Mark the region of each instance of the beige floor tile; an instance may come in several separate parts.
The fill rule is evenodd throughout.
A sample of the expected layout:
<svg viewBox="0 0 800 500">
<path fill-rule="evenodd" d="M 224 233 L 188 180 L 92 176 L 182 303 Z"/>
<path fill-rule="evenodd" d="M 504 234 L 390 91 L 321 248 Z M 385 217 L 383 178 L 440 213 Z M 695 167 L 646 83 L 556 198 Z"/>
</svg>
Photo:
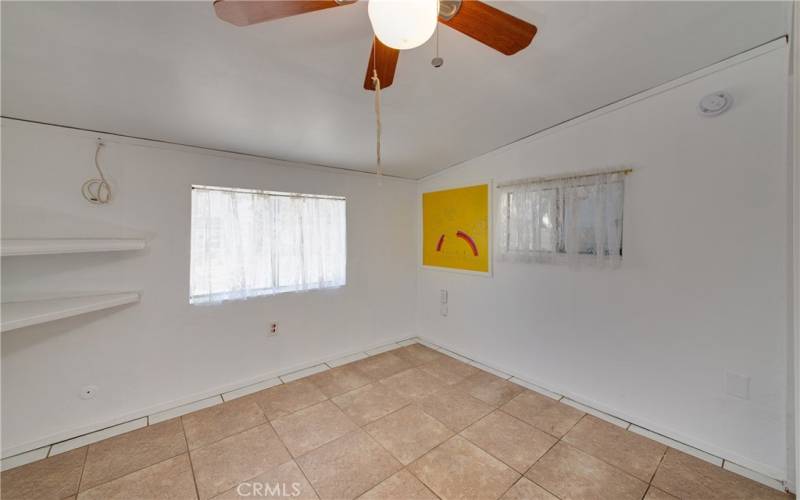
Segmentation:
<svg viewBox="0 0 800 500">
<path fill-rule="evenodd" d="M 437 495 L 446 499 L 497 499 L 503 494 L 521 477 L 510 468 L 460 436 L 455 436 L 449 440 L 411 464 L 408 469 Z"/>
<path fill-rule="evenodd" d="M 439 420 L 456 433 L 461 431 L 470 425 L 491 412 L 494 408 L 457 389 L 447 388 L 430 395 L 421 401 L 421 405 L 425 412 Z"/>
<path fill-rule="evenodd" d="M 390 352 L 387 352 L 372 356 L 362 360 L 357 361 L 351 364 L 375 380 L 383 379 L 404 371 L 412 367 L 410 363 L 397 356 Z"/>
<path fill-rule="evenodd" d="M 476 374 L 480 370 L 468 364 L 446 356 L 443 356 L 438 359 L 420 366 L 420 369 L 436 377 L 446 384 L 451 385 L 457 384 L 466 378 Z"/>
<path fill-rule="evenodd" d="M 498 379 L 477 385 L 467 392 L 471 395 L 494 407 L 498 407 L 506 403 L 525 390 L 523 387 L 509 381 L 499 378 Z"/>
<path fill-rule="evenodd" d="M 324 394 L 330 398 L 353 390 L 371 383 L 373 379 L 351 364 L 347 364 L 309 377 L 309 380 L 317 386 Z"/>
<path fill-rule="evenodd" d="M 4 500 L 52 499 L 58 500 L 77 493 L 86 456 L 87 448 L 83 447 L 18 467 L 4 471 L 0 475 L 0 491 Z"/>
<path fill-rule="evenodd" d="M 551 494 L 539 486 L 528 479 L 523 477 L 509 489 L 507 493 L 502 498 L 502 500 L 558 500 L 557 497 Z"/>
<path fill-rule="evenodd" d="M 272 423 L 273 427 L 294 457 L 302 455 L 324 444 L 334 440 L 358 428 L 336 405 L 329 401 L 325 401 L 316 405 L 304 409 L 289 415 L 276 419 Z"/>
<path fill-rule="evenodd" d="M 743 477 L 669 447 L 652 481 L 652 485 L 674 496 L 684 499 L 702 499 L 706 500 L 721 499 L 731 500 L 740 499 L 783 499 L 788 498 L 785 494 L 756 482 Z"/>
<path fill-rule="evenodd" d="M 475 374 L 467 377 L 460 382 L 455 386 L 467 392 L 471 391 L 478 386 L 497 381 L 504 380 L 496 375 L 479 369 Z"/>
<path fill-rule="evenodd" d="M 190 449 L 201 447 L 242 431 L 266 423 L 266 419 L 259 405 L 252 398 L 240 398 L 181 416 L 187 440 Z"/>
<path fill-rule="evenodd" d="M 550 434 L 560 438 L 576 424 L 585 413 L 542 395 L 526 389 L 500 408 L 502 410 Z"/>
<path fill-rule="evenodd" d="M 526 473 L 526 477 L 561 498 L 603 499 L 626 500 L 638 500 L 642 498 L 648 486 L 647 484 L 606 463 L 564 443 L 558 443 Z"/>
<path fill-rule="evenodd" d="M 367 491 L 401 469 L 401 464 L 396 460 L 364 431 L 359 430 L 323 446 L 299 458 L 297 462 L 322 499 L 332 499 L 341 500 L 354 498 Z"/>
<path fill-rule="evenodd" d="M 78 496 L 78 500 L 127 500 L 136 499 L 159 500 L 197 499 L 197 496 L 192 472 L 187 453 L 178 456 L 145 468 L 82 492 Z"/>
<path fill-rule="evenodd" d="M 254 477 L 290 460 L 290 455 L 276 435 L 269 424 L 264 424 L 201 448 L 190 450 L 191 459 L 197 485 L 201 498 L 206 499 L 231 488 L 243 481 Z"/>
<path fill-rule="evenodd" d="M 80 487 L 81 491 L 112 480 L 186 452 L 187 446 L 180 420 L 176 418 L 139 429 L 89 445 L 83 477 Z"/>
<path fill-rule="evenodd" d="M 294 461 L 289 461 L 253 478 L 243 481 L 236 486 L 214 498 L 216 500 L 230 500 L 246 498 L 291 498 L 295 500 L 318 500 L 316 493 Z"/>
<path fill-rule="evenodd" d="M 358 425 L 361 426 L 378 419 L 407 405 L 411 400 L 401 396 L 394 391 L 379 383 L 375 383 L 335 397 L 331 400 L 348 416 Z"/>
<path fill-rule="evenodd" d="M 382 380 L 381 384 L 393 390 L 400 395 L 412 400 L 420 400 L 442 388 L 445 385 L 437 378 L 416 368 L 412 368 L 404 371 Z"/>
<path fill-rule="evenodd" d="M 412 344 L 412 345 L 397 349 L 389 352 L 403 359 L 414 366 L 418 366 L 442 358 L 444 355 L 435 350 L 421 344 Z"/>
<path fill-rule="evenodd" d="M 450 437 L 454 434 L 445 426 L 437 420 L 424 412 L 415 405 L 411 405 L 367 425 L 364 429 L 395 457 L 403 464 L 407 465 Z"/>
<path fill-rule="evenodd" d="M 438 497 L 431 492 L 427 487 L 408 471 L 404 469 L 384 481 L 360 497 L 359 500 L 438 500 Z"/>
<path fill-rule="evenodd" d="M 499 411 L 495 411 L 464 430 L 461 435 L 513 468 L 523 474 L 556 443 L 557 439 L 509 415 Z"/>
<path fill-rule="evenodd" d="M 675 497 L 654 487 L 655 486 L 650 486 L 643 500 L 677 500 L 677 497 Z"/>
<path fill-rule="evenodd" d="M 275 386 L 245 397 L 254 399 L 259 405 L 268 419 L 272 420 L 318 403 L 328 398 L 312 383 L 306 379 L 301 379 L 292 382 Z"/>
<path fill-rule="evenodd" d="M 432 375 L 446 385 L 455 385 L 466 378 L 449 370 L 437 362 L 432 362 L 434 363 L 419 366 L 418 368 L 428 374 Z"/>
<path fill-rule="evenodd" d="M 563 437 L 563 441 L 593 456 L 611 464 L 646 482 L 650 482 L 665 452 L 667 446 L 626 430 L 587 414 Z"/>
</svg>

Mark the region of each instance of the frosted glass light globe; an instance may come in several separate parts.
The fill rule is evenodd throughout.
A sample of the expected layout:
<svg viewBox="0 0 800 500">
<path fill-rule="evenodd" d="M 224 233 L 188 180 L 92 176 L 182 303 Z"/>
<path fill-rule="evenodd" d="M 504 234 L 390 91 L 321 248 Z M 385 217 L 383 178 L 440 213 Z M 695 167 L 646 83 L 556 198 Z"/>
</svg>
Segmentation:
<svg viewBox="0 0 800 500">
<path fill-rule="evenodd" d="M 368 0 L 368 13 L 375 35 L 383 44 L 393 48 L 402 50 L 415 48 L 426 42 L 434 33 L 438 19 L 439 0 Z"/>
</svg>

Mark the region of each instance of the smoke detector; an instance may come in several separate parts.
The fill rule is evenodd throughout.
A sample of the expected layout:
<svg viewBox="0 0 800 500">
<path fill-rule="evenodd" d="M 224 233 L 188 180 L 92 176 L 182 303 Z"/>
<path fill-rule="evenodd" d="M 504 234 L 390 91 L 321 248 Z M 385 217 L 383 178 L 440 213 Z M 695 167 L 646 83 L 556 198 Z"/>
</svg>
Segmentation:
<svg viewBox="0 0 800 500">
<path fill-rule="evenodd" d="M 710 117 L 719 115 L 728 110 L 733 105 L 733 99 L 731 95 L 723 90 L 704 96 L 699 102 L 698 109 L 701 115 Z"/>
</svg>

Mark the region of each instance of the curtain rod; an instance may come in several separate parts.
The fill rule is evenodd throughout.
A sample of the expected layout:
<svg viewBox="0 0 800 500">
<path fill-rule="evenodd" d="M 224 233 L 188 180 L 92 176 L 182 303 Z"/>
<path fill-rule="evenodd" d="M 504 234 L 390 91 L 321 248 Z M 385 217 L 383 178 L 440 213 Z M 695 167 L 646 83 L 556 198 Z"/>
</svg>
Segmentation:
<svg viewBox="0 0 800 500">
<path fill-rule="evenodd" d="M 268 196 L 298 198 L 331 199 L 329 200 L 342 200 L 347 201 L 345 196 L 309 194 L 299 193 L 282 192 L 244 188 L 235 188 L 199 185 L 192 185 L 192 190 L 218 191 L 231 192 L 249 194 L 258 194 Z"/>
<path fill-rule="evenodd" d="M 500 188 L 517 185 L 532 184 L 560 180 L 565 180 L 613 174 L 620 174 L 627 175 L 634 171 L 632 168 L 624 168 L 626 169 L 605 170 L 601 171 L 589 172 L 581 174 L 571 174 L 566 175 L 542 177 L 528 178 L 518 180 L 499 184 L 495 187 Z"/>
</svg>

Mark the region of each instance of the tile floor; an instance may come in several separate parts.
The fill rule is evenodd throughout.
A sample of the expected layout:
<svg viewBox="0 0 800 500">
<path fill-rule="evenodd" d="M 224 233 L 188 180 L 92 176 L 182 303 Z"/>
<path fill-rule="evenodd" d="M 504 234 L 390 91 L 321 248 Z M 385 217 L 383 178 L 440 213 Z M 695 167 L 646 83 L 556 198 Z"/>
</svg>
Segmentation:
<svg viewBox="0 0 800 500">
<path fill-rule="evenodd" d="M 416 343 L 150 426 L 1 473 L 0 490 L 3 499 L 162 499 L 283 497 L 301 499 L 569 499 L 754 499 L 789 498 L 781 493 L 616 426 Z"/>
</svg>

